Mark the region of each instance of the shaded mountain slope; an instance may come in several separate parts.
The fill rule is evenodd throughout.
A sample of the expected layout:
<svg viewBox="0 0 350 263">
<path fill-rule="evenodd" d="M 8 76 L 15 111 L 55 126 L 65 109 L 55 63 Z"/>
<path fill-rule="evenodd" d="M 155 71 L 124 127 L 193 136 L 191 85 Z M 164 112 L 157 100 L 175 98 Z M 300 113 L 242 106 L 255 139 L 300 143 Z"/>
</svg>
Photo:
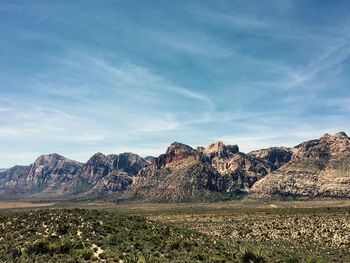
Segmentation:
<svg viewBox="0 0 350 263">
<path fill-rule="evenodd" d="M 138 173 L 140 169 L 148 165 L 148 162 L 136 154 L 130 153 L 124 153 L 117 155 L 114 154 L 110 155 L 105 155 L 101 153 L 97 153 L 91 157 L 84 166 L 82 171 L 70 189 L 74 190 L 76 195 L 80 193 L 87 195 L 105 195 L 109 193 L 124 191 L 132 184 L 132 177 Z"/>
</svg>

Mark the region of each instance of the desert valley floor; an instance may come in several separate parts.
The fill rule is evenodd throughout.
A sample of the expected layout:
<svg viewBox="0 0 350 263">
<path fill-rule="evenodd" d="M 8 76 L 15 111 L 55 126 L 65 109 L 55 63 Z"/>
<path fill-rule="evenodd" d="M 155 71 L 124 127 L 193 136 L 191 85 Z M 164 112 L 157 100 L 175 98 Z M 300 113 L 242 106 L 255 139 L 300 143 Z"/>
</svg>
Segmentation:
<svg viewBox="0 0 350 263">
<path fill-rule="evenodd" d="M 10 262 L 28 262 L 29 257 L 34 262 L 88 262 L 92 261 L 103 262 L 245 262 L 242 256 L 248 250 L 263 257 L 266 261 L 251 261 L 255 262 L 350 262 L 350 200 L 280 201 L 267 201 L 248 199 L 234 201 L 210 203 L 181 203 L 176 204 L 130 203 L 117 204 L 111 203 L 58 203 L 0 202 L 0 233 L 1 261 Z M 74 249 L 64 250 L 51 236 L 59 237 L 61 243 L 65 238 Z M 84 217 L 89 218 L 93 221 L 91 227 L 87 227 L 89 223 Z M 75 221 L 78 217 L 84 223 L 78 226 Z M 64 224 L 63 228 L 55 217 L 59 217 Z M 37 243 L 47 241 L 47 246 Z M 102 222 L 96 229 L 95 222 Z M 84 240 L 79 243 L 73 243 L 77 240 Z"/>
</svg>

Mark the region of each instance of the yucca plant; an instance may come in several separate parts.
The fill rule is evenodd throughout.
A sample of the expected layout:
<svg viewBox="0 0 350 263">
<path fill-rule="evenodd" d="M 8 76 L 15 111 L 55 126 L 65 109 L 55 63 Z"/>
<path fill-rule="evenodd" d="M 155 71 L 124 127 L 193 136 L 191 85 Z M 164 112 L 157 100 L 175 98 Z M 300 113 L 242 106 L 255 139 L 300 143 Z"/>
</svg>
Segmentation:
<svg viewBox="0 0 350 263">
<path fill-rule="evenodd" d="M 266 258 L 264 254 L 261 250 L 255 250 L 248 248 L 240 248 L 240 257 L 241 263 L 265 263 L 267 262 Z"/>
</svg>

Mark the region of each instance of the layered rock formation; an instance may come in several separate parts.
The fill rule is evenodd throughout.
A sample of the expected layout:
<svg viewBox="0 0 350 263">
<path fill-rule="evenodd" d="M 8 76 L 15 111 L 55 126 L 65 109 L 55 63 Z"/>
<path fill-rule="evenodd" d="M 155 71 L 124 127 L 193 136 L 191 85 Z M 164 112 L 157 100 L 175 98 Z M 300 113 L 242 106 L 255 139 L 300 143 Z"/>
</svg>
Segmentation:
<svg viewBox="0 0 350 263">
<path fill-rule="evenodd" d="M 176 142 L 170 145 L 165 152 L 158 157 L 148 157 L 144 159 L 134 153 L 128 153 L 105 155 L 101 153 L 96 153 L 85 163 L 77 162 L 56 154 L 42 155 L 32 164 L 28 166 L 17 166 L 0 172 L 0 198 L 35 198 L 39 197 L 48 198 L 93 198 L 112 195 L 118 199 L 133 199 L 155 201 L 210 201 L 233 197 L 247 192 L 256 196 L 276 195 L 281 196 L 330 197 L 350 198 L 350 138 L 344 133 L 338 133 L 332 136 L 327 134 L 316 140 L 311 140 L 300 144 L 292 148 L 276 147 L 254 151 L 247 154 L 240 152 L 238 145 L 226 145 L 221 142 L 215 142 L 206 147 L 199 147 L 195 149 L 187 145 Z"/>
<path fill-rule="evenodd" d="M 34 163 L 28 166 L 16 166 L 4 172 L 0 175 L 1 179 L 0 184 L 0 193 L 7 194 L 11 193 L 12 194 L 21 195 L 26 194 L 26 195 L 38 193 L 43 194 L 54 194 L 63 193 L 64 187 L 71 182 L 74 177 L 81 173 L 83 164 L 66 158 L 57 154 L 51 154 L 47 155 L 42 155 L 36 159 Z"/>
<path fill-rule="evenodd" d="M 98 153 L 89 159 L 87 163 L 80 163 L 66 158 L 57 154 L 42 155 L 32 164 L 28 166 L 17 166 L 0 173 L 0 197 L 5 198 L 9 196 L 28 197 L 67 197 L 80 195 L 89 196 L 102 195 L 126 190 L 132 183 L 132 176 L 136 175 L 140 169 L 148 164 L 148 163 L 136 154 L 128 153 L 124 153 L 117 155 L 105 155 Z"/>
<path fill-rule="evenodd" d="M 311 140 L 300 144 L 292 148 L 292 157 L 290 161 L 276 171 L 268 175 L 253 186 L 252 193 L 260 195 L 273 195 L 294 196 L 317 197 L 350 197 L 350 138 L 344 133 L 338 133 L 333 136 L 327 134 L 316 140 Z"/>
<path fill-rule="evenodd" d="M 225 145 L 221 142 L 216 142 L 211 144 L 207 147 L 197 147 L 196 150 L 187 145 L 175 142 L 168 147 L 166 153 L 153 160 L 152 164 L 142 169 L 134 179 L 134 182 L 126 196 L 152 200 L 182 201 L 187 200 L 207 200 L 218 199 L 248 192 L 251 186 L 258 180 L 274 169 L 274 165 L 266 160 L 239 152 L 238 145 Z"/>
<path fill-rule="evenodd" d="M 292 151 L 290 148 L 284 147 L 270 147 L 272 148 L 258 150 L 250 152 L 249 154 L 255 157 L 266 160 L 267 161 L 274 165 L 277 170 L 280 167 L 284 164 L 290 161 L 292 157 Z"/>
<path fill-rule="evenodd" d="M 17 193 L 18 192 L 20 192 L 22 187 L 18 185 L 18 180 L 29 172 L 29 166 L 19 166 L 17 165 L 5 171 L 1 172 L 0 173 L 0 196 L 3 198 L 11 197 Z"/>
<path fill-rule="evenodd" d="M 105 155 L 101 153 L 97 153 L 91 157 L 84 166 L 82 172 L 78 177 L 72 188 L 78 193 L 81 193 L 102 195 L 126 190 L 132 183 L 132 177 L 138 173 L 140 169 L 148 165 L 148 162 L 136 154 L 130 153 L 124 153 L 117 155 L 114 154 L 110 155 Z"/>
<path fill-rule="evenodd" d="M 238 194 L 248 192 L 251 186 L 258 180 L 274 169 L 273 165 L 264 159 L 258 158 L 248 154 L 240 153 L 237 145 L 225 145 L 221 142 L 215 142 L 203 150 L 204 159 L 210 163 L 212 167 L 216 169 L 220 175 L 218 182 L 218 188 L 223 192 L 233 194 Z"/>
<path fill-rule="evenodd" d="M 125 194 L 124 198 L 133 198 L 160 201 L 177 201 L 200 200 L 210 200 L 217 193 L 217 181 L 220 175 L 210 165 L 202 160 L 200 154 L 195 150 L 189 146 L 175 142 L 169 146 L 165 154 L 160 155 L 158 158 L 154 159 L 150 165 L 142 169 L 134 179 L 134 182 L 129 191 Z"/>
</svg>

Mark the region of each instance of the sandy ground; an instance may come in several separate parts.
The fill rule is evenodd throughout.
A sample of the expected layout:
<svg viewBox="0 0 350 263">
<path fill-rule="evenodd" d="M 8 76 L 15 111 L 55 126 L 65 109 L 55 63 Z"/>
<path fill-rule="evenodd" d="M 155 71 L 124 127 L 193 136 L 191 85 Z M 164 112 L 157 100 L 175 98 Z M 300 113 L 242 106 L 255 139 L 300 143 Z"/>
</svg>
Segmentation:
<svg viewBox="0 0 350 263">
<path fill-rule="evenodd" d="M 237 211 L 261 210 L 280 209 L 294 209 L 313 208 L 336 207 L 350 207 L 350 200 L 321 200 L 299 201 L 276 201 L 270 200 L 266 201 L 262 200 L 247 199 L 245 200 L 241 200 L 222 202 L 200 203 L 122 203 L 120 204 L 108 202 L 82 202 L 78 203 L 42 202 L 39 203 L 26 201 L 0 201 L 0 212 L 3 211 L 35 209 L 46 208 L 76 208 L 97 209 L 108 210 L 119 213 L 142 214 L 173 213 L 188 213 L 192 214 L 201 213 L 211 213 Z"/>
<path fill-rule="evenodd" d="M 53 206 L 56 204 L 54 203 L 36 203 L 21 201 L 0 201 L 0 209 L 8 209 L 15 208 L 13 209 L 23 208 L 33 208 L 48 207 Z"/>
</svg>

